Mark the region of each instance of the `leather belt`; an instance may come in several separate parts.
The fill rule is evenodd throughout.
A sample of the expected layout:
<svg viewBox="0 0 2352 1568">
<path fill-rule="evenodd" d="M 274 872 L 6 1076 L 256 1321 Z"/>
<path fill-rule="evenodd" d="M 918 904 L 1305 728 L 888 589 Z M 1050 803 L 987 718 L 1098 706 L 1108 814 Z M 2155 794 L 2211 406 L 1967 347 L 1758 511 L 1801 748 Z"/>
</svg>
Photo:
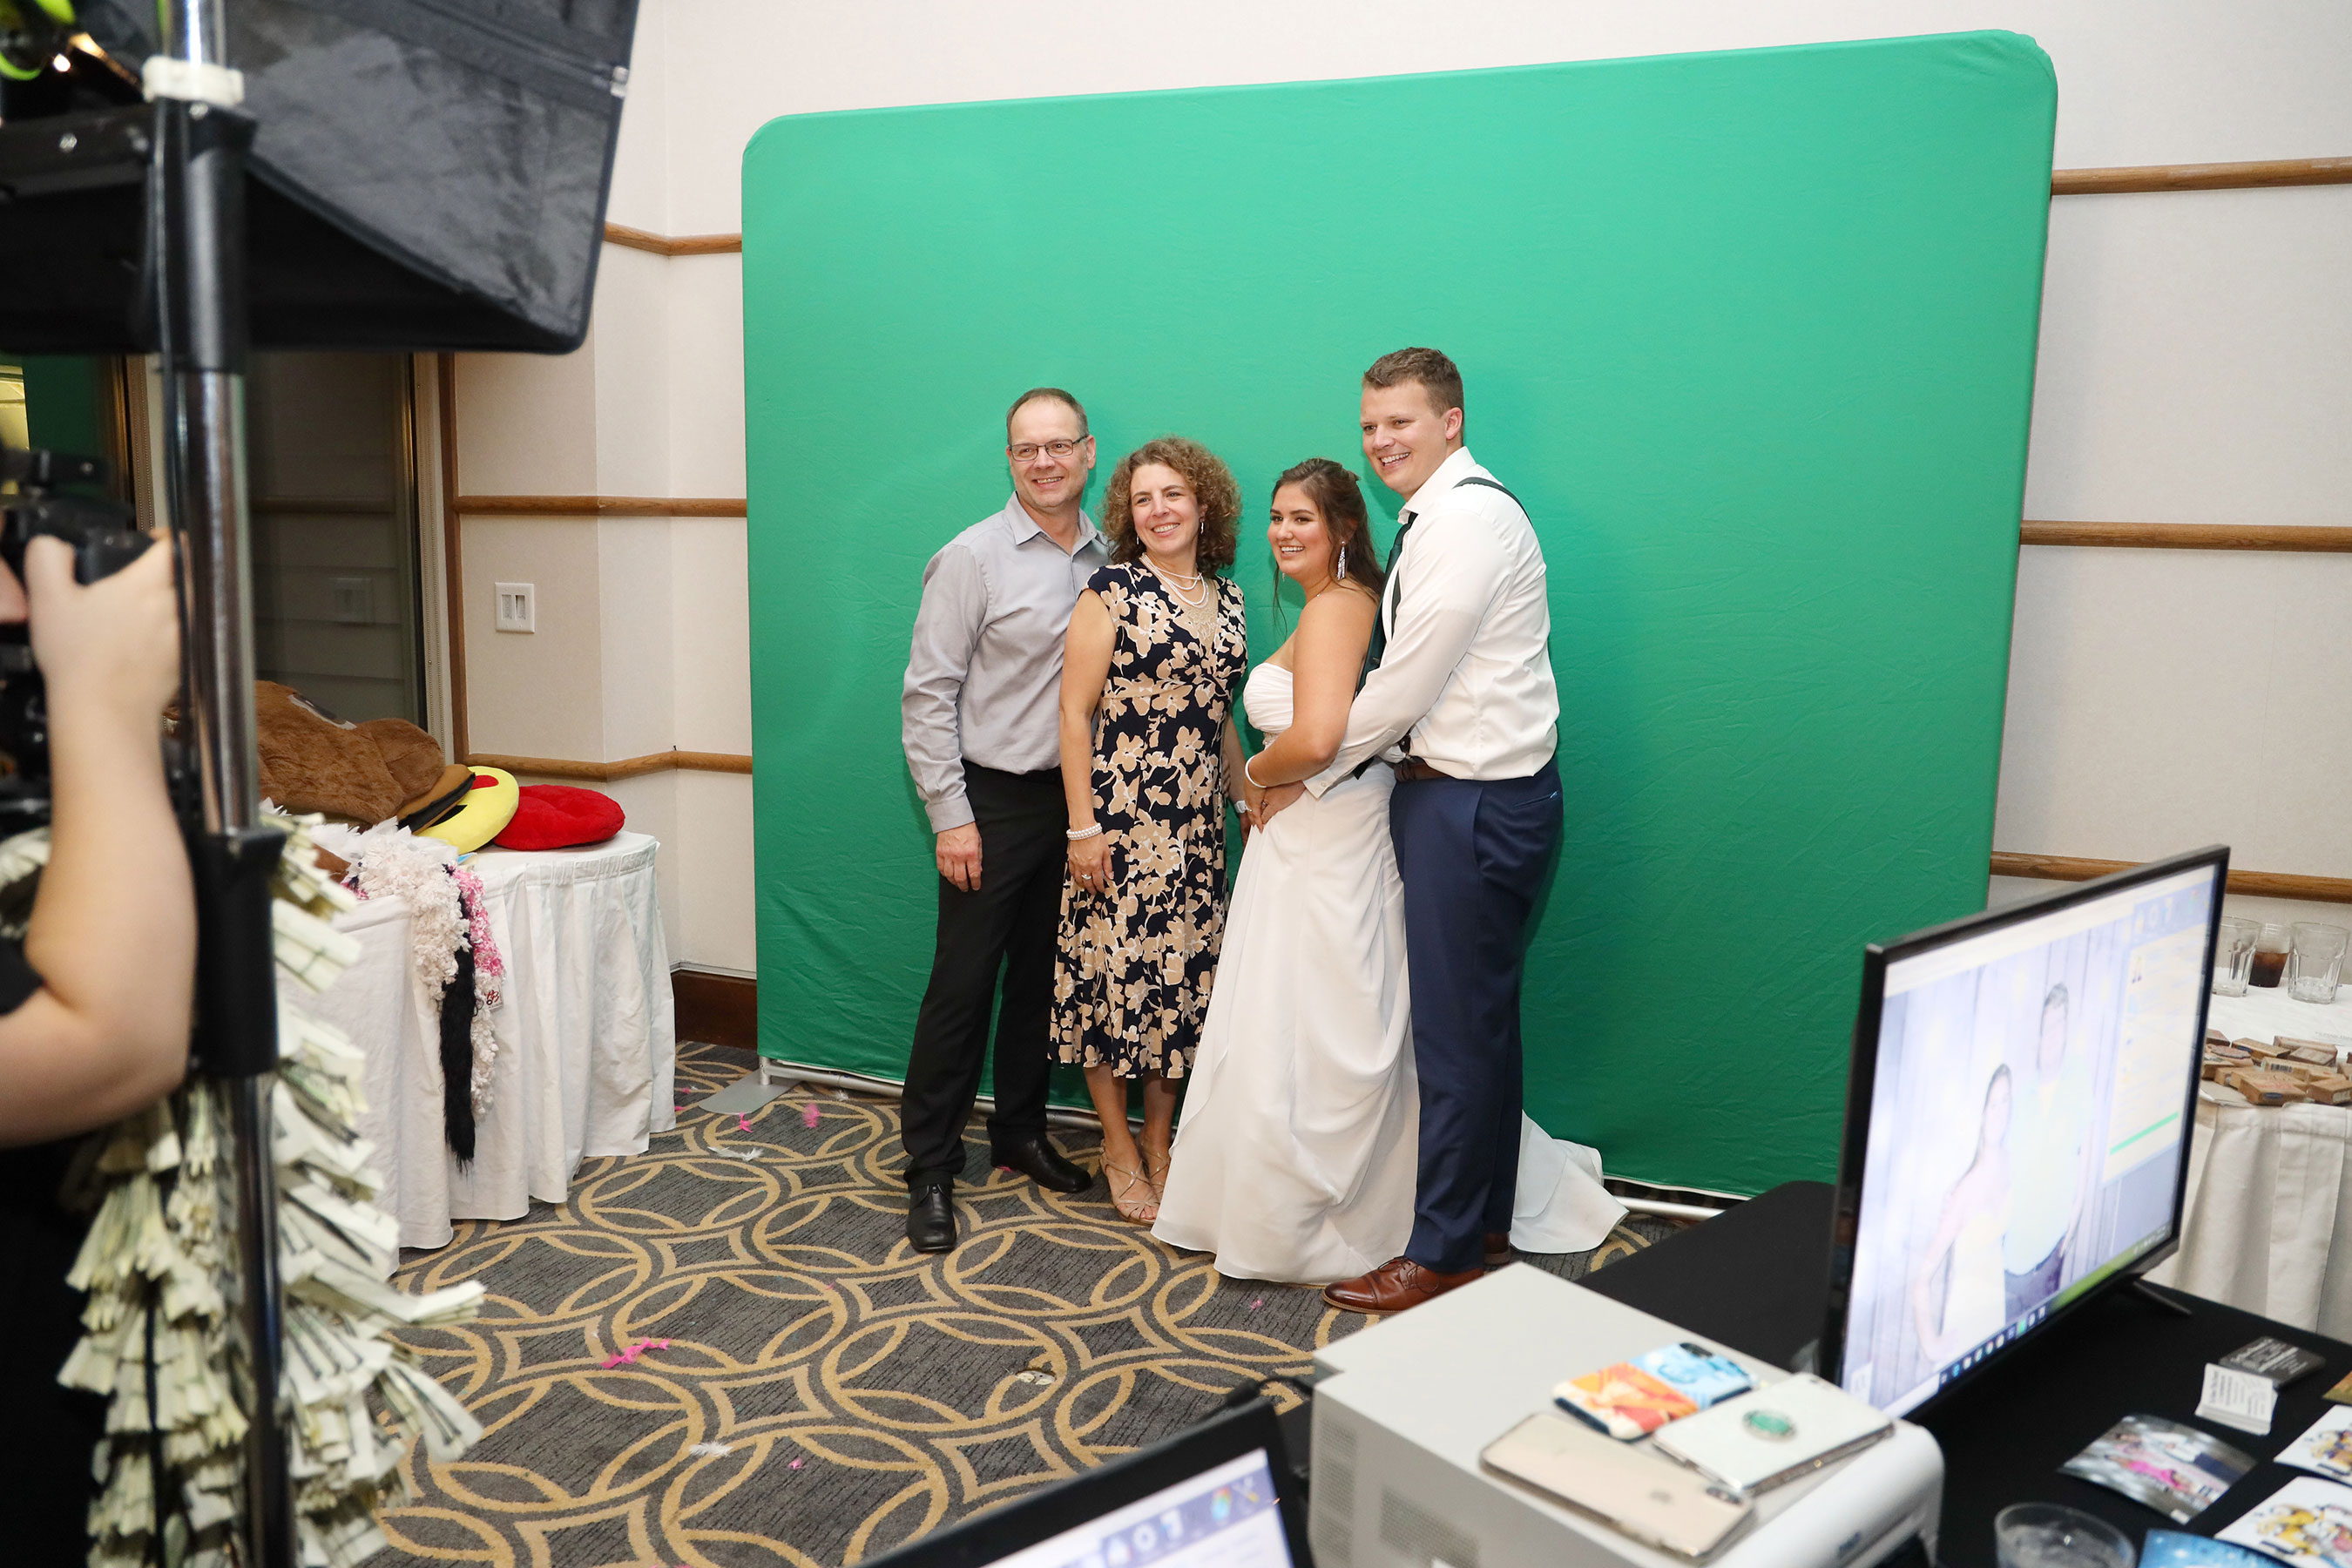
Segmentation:
<svg viewBox="0 0 2352 1568">
<path fill-rule="evenodd" d="M 1414 757 L 1408 756 L 1394 765 L 1396 776 L 1400 781 L 1421 782 L 1438 780 L 1451 780 L 1453 776 L 1443 773 L 1425 762 Z"/>
</svg>

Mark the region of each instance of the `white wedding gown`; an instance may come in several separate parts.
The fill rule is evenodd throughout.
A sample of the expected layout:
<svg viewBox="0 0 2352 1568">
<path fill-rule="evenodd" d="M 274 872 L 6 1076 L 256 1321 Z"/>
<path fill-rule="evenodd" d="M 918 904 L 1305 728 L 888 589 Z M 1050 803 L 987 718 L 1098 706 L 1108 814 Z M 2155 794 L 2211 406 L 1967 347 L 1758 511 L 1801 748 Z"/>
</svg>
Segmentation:
<svg viewBox="0 0 2352 1568">
<path fill-rule="evenodd" d="M 1230 1277 L 1309 1284 L 1352 1279 L 1402 1253 L 1413 1222 L 1419 1103 L 1412 1053 L 1402 889 L 1388 830 L 1392 773 L 1377 766 L 1287 807 L 1249 842 L 1230 902 L 1221 959 L 1187 1091 L 1154 1236 L 1181 1248 L 1214 1253 L 1217 1270 Z M 1531 1250 L 1570 1251 L 1596 1247 L 1624 1212 L 1601 1185 L 1597 1152 L 1553 1139 L 1525 1120 L 1513 1238 Z M 1293 719 L 1291 672 L 1263 663 L 1249 677 L 1243 698 L 1250 720 L 1271 742 Z"/>
</svg>

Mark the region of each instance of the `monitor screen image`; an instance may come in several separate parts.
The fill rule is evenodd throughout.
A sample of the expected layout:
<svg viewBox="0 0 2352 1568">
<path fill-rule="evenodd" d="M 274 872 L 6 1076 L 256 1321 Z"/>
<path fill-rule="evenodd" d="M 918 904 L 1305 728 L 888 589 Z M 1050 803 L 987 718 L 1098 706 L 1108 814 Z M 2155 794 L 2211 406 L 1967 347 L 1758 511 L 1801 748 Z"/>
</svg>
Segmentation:
<svg viewBox="0 0 2352 1568">
<path fill-rule="evenodd" d="M 2200 1064 L 2208 969 L 2226 858 L 2215 850 L 2187 865 L 2175 861 L 2088 896 L 2063 894 L 1895 944 L 1868 970 L 1861 1033 L 1867 1035 L 1874 985 L 1880 986 L 1874 1042 L 1857 1037 L 1854 1095 L 1868 1094 L 1855 1194 L 1857 1104 L 1850 1108 L 1843 1200 L 1854 1220 L 1842 1331 L 1832 1325 L 1830 1374 L 1849 1392 L 1892 1415 L 1907 1411 L 2119 1272 L 2176 1243 Z"/>
<path fill-rule="evenodd" d="M 1293 1568 L 1267 1454 L 1262 1449 L 1244 1454 L 1072 1529 L 990 1561 L 992 1568 Z"/>
</svg>

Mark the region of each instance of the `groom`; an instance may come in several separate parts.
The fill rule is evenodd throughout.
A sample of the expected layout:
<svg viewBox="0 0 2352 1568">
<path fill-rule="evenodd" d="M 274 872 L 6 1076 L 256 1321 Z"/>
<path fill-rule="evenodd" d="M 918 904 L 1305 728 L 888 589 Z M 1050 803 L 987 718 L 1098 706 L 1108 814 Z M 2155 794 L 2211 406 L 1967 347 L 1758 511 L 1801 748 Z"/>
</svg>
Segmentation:
<svg viewBox="0 0 2352 1568">
<path fill-rule="evenodd" d="M 1520 987 L 1528 924 L 1562 826 L 1561 790 L 1554 758 L 1559 702 L 1549 660 L 1546 564 L 1525 509 L 1464 447 L 1463 381 L 1454 363 L 1435 349 L 1406 348 L 1381 356 L 1362 377 L 1362 447 L 1379 479 L 1405 499 L 1366 677 L 1336 760 L 1302 787 L 1316 794 L 1402 743 L 1390 822 L 1403 889 L 1420 1121 L 1415 1221 L 1403 1255 L 1323 1293 L 1333 1307 L 1372 1314 L 1401 1311 L 1471 1281 L 1508 1258 L 1522 1111 Z"/>
</svg>

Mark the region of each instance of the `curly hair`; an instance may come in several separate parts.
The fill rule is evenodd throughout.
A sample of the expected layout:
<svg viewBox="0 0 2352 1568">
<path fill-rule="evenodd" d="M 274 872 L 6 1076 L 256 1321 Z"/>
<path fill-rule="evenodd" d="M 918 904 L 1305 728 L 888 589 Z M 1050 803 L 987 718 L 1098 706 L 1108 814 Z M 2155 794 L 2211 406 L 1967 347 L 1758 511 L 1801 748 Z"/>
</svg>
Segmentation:
<svg viewBox="0 0 2352 1568">
<path fill-rule="evenodd" d="M 1225 463 L 1200 443 L 1168 435 L 1150 441 L 1118 460 L 1102 493 L 1103 523 L 1112 543 L 1112 561 L 1129 563 L 1141 557 L 1144 546 L 1134 527 L 1130 486 L 1133 474 L 1143 466 L 1158 464 L 1174 470 L 1192 489 L 1199 513 L 1195 569 L 1206 574 L 1221 573 L 1234 563 L 1241 499 L 1237 484 Z"/>
</svg>

